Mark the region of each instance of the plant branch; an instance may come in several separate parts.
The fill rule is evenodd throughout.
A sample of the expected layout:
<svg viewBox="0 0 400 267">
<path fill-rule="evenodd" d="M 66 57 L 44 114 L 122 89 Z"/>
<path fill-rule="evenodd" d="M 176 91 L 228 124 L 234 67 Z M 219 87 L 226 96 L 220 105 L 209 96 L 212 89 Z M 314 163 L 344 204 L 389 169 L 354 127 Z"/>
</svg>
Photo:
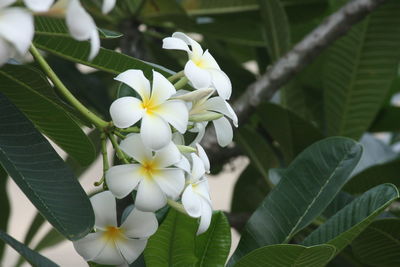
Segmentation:
<svg viewBox="0 0 400 267">
<path fill-rule="evenodd" d="M 254 113 L 256 108 L 263 102 L 271 99 L 275 93 L 287 83 L 298 73 L 308 65 L 326 48 L 343 35 L 355 24 L 364 18 L 379 6 L 385 2 L 385 0 L 352 0 L 340 9 L 326 18 L 324 22 L 322 23 L 292 48 L 286 55 L 281 58 L 274 64 L 256 81 L 247 87 L 247 90 L 233 103 L 233 107 L 238 116 L 240 124 L 244 124 L 250 116 Z M 208 130 L 202 146 L 207 150 L 211 160 L 219 154 L 225 153 L 218 147 L 216 139 Z"/>
<path fill-rule="evenodd" d="M 30 51 L 32 55 L 38 63 L 49 78 L 53 83 L 60 93 L 62 95 L 67 99 L 69 103 L 73 106 L 84 116 L 96 126 L 97 128 L 102 129 L 109 127 L 109 123 L 103 120 L 97 116 L 88 109 L 74 97 L 72 93 L 69 91 L 56 74 L 50 67 L 47 62 L 37 49 L 33 44 L 31 44 Z"/>
<path fill-rule="evenodd" d="M 114 134 L 110 133 L 108 136 L 114 148 L 119 159 L 123 161 L 125 165 L 130 163 L 128 159 L 125 156 L 125 155 L 122 150 L 121 150 L 115 137 Z"/>
</svg>

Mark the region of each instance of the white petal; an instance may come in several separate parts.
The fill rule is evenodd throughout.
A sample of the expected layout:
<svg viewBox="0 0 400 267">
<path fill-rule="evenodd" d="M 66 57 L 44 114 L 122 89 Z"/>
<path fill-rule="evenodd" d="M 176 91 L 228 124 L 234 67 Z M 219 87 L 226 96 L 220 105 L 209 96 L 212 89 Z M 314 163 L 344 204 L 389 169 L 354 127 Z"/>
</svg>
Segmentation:
<svg viewBox="0 0 400 267">
<path fill-rule="evenodd" d="M 208 99 L 203 105 L 206 110 L 215 111 L 223 114 L 233 120 L 234 125 L 237 127 L 238 123 L 238 119 L 235 113 L 229 104 L 221 97 L 215 97 Z"/>
<path fill-rule="evenodd" d="M 223 71 L 215 69 L 208 69 L 208 70 L 212 77 L 212 83 L 215 88 L 220 96 L 224 99 L 229 99 L 231 95 L 232 90 L 232 86 L 229 78 Z"/>
<path fill-rule="evenodd" d="M 97 55 L 100 49 L 100 40 L 99 36 L 98 31 L 97 29 L 94 29 L 91 34 L 90 36 L 90 40 L 91 48 L 90 47 L 89 61 L 93 60 Z"/>
<path fill-rule="evenodd" d="M 170 37 L 168 37 L 163 39 L 163 43 L 162 47 L 163 49 L 167 49 L 182 50 L 188 52 L 190 51 L 188 45 L 182 40 L 178 38 Z"/>
<path fill-rule="evenodd" d="M 139 170 L 141 165 L 135 164 L 127 164 L 125 165 L 120 165 L 111 167 L 105 174 L 107 186 L 114 196 L 118 198 L 122 198 L 126 196 L 135 189 L 137 185 L 143 178 Z"/>
<path fill-rule="evenodd" d="M 181 133 L 185 133 L 187 128 L 188 123 L 189 113 L 187 107 L 183 101 L 179 100 L 170 100 L 163 103 L 164 104 L 158 106 L 156 110 L 154 112 L 165 120 Z"/>
<path fill-rule="evenodd" d="M 204 149 L 200 144 L 196 144 L 197 151 L 200 158 L 203 162 L 205 170 L 208 174 L 210 171 L 210 162 L 208 157 Z"/>
<path fill-rule="evenodd" d="M 134 89 L 140 96 L 143 100 L 148 100 L 150 97 L 150 83 L 144 75 L 142 71 L 140 70 L 131 69 L 125 71 L 121 73 L 115 78 L 114 79 L 118 81 L 122 82 Z"/>
<path fill-rule="evenodd" d="M 206 50 L 202 56 L 201 61 L 202 59 L 202 65 L 203 67 L 208 69 L 209 68 L 216 69 L 220 70 L 220 68 L 213 56 L 210 54 L 208 50 Z"/>
<path fill-rule="evenodd" d="M 193 217 L 197 218 L 201 216 L 201 198 L 194 192 L 191 184 L 189 184 L 184 191 L 183 195 L 182 196 L 182 203 L 187 213 L 192 217 Z"/>
<path fill-rule="evenodd" d="M 95 227 L 100 229 L 104 229 L 108 226 L 117 226 L 116 209 L 116 201 L 114 195 L 109 191 L 105 191 L 97 194 L 91 197 L 90 200 L 94 211 L 95 219 Z"/>
<path fill-rule="evenodd" d="M 197 101 L 210 95 L 214 92 L 214 89 L 210 88 L 202 88 L 204 89 L 199 89 L 192 91 L 180 90 L 178 91 L 179 95 L 177 94 L 172 98 L 174 99 L 179 99 L 185 101 Z"/>
<path fill-rule="evenodd" d="M 144 238 L 149 237 L 154 234 L 157 230 L 158 226 L 158 222 L 154 213 L 152 212 L 144 212 L 137 209 L 133 209 L 120 228 L 124 230 L 124 235 L 130 238 Z"/>
<path fill-rule="evenodd" d="M 103 0 L 102 11 L 103 14 L 105 14 L 111 11 L 114 7 L 116 3 L 116 0 Z"/>
<path fill-rule="evenodd" d="M 167 202 L 165 195 L 156 182 L 151 179 L 147 178 L 143 179 L 138 188 L 135 203 L 136 208 L 142 211 L 148 211 L 153 212 L 165 206 Z"/>
<path fill-rule="evenodd" d="M 192 52 L 192 57 L 195 58 L 200 58 L 203 53 L 203 51 L 199 43 L 194 40 L 185 34 L 180 32 L 176 32 L 171 36 L 177 38 L 178 38 L 182 40 L 187 44 L 191 46 Z"/>
<path fill-rule="evenodd" d="M 192 160 L 192 166 L 191 179 L 193 182 L 197 181 L 202 177 L 204 176 L 205 172 L 205 167 L 203 162 L 200 157 L 193 153 L 191 154 Z"/>
<path fill-rule="evenodd" d="M 51 5 L 53 4 L 54 0 L 24 0 L 25 5 L 30 9 L 33 11 L 38 12 L 43 12 L 48 11 Z"/>
<path fill-rule="evenodd" d="M 137 161 L 143 164 L 147 161 L 151 160 L 152 158 L 152 151 L 144 145 L 141 137 L 140 134 L 134 133 L 127 136 L 126 139 L 122 140 L 120 144 L 120 147 L 124 152 Z"/>
<path fill-rule="evenodd" d="M 175 166 L 183 170 L 187 173 L 190 173 L 190 164 L 188 160 L 185 156 L 182 156 L 180 161 L 173 166 Z"/>
<path fill-rule="evenodd" d="M 141 131 L 140 133 L 144 144 L 153 150 L 158 150 L 168 145 L 171 140 L 171 130 L 167 122 L 163 119 L 157 115 L 153 115 L 145 114 L 143 117 L 141 125 Z"/>
<path fill-rule="evenodd" d="M 0 8 L 3 8 L 8 6 L 12 4 L 18 0 L 0 0 Z"/>
<path fill-rule="evenodd" d="M 200 142 L 202 142 L 201 141 L 205 134 L 205 130 L 208 122 L 200 122 L 202 123 L 197 123 L 193 124 L 196 126 L 189 132 L 198 132 L 198 134 L 195 138 L 190 145 L 191 146 L 192 146 Z"/>
<path fill-rule="evenodd" d="M 181 133 L 177 132 L 176 132 L 172 134 L 172 141 L 177 145 L 184 145 L 185 143 L 184 137 Z"/>
<path fill-rule="evenodd" d="M 25 54 L 29 48 L 34 34 L 34 24 L 32 15 L 26 10 L 21 8 L 14 7 L 12 8 L 7 8 L 3 10 L 0 10 L 0 36 L 8 41 L 14 46 L 20 54 Z"/>
<path fill-rule="evenodd" d="M 116 241 L 116 244 L 123 257 L 128 264 L 130 264 L 134 262 L 140 255 L 144 250 L 146 246 L 147 242 L 147 239 L 143 240 L 138 239 L 134 239 L 124 238 L 126 239 Z"/>
<path fill-rule="evenodd" d="M 153 176 L 154 181 L 158 184 L 162 191 L 166 194 L 168 198 L 170 198 L 174 200 L 179 196 L 183 189 L 185 184 L 184 172 L 182 170 L 173 168 L 167 168 L 162 170 L 158 170 L 157 174 Z"/>
<path fill-rule="evenodd" d="M 189 60 L 186 64 L 184 70 L 184 72 L 186 76 L 193 85 L 194 87 L 198 89 L 207 88 L 211 85 L 211 76 L 210 72 L 204 69 L 200 68 L 191 60 Z"/>
<path fill-rule="evenodd" d="M 171 141 L 168 145 L 161 149 L 156 152 L 155 155 L 154 159 L 157 163 L 157 167 L 159 168 L 163 168 L 168 167 L 175 164 L 180 161 L 182 156 L 179 150 L 175 144 Z"/>
<path fill-rule="evenodd" d="M 203 177 L 196 185 L 193 190 L 194 190 L 194 192 L 201 196 L 203 199 L 204 200 L 208 202 L 211 207 L 211 201 L 209 189 L 208 180 L 206 177 Z"/>
<path fill-rule="evenodd" d="M 151 99 L 152 105 L 156 106 L 162 104 L 174 94 L 176 93 L 176 89 L 175 88 L 164 76 L 159 73 L 155 71 L 153 71 L 153 82 L 152 86 Z"/>
<path fill-rule="evenodd" d="M 7 62 L 10 58 L 14 56 L 15 52 L 15 49 L 6 41 L 4 39 L 0 38 L 0 66 L 1 66 Z"/>
<path fill-rule="evenodd" d="M 78 0 L 70 0 L 69 3 L 66 14 L 66 22 L 71 35 L 75 39 L 80 41 L 87 40 L 92 36 L 94 30 L 97 30 L 95 23 L 93 19 L 86 11 L 82 6 Z"/>
<path fill-rule="evenodd" d="M 89 233 L 88 235 L 81 239 L 73 242 L 73 245 L 75 249 L 78 253 L 80 255 L 87 261 L 89 261 L 93 259 L 101 253 L 101 252 L 107 244 L 106 243 L 102 236 L 104 232 L 100 231 L 93 233 Z"/>
<path fill-rule="evenodd" d="M 113 121 L 114 125 L 120 128 L 126 128 L 133 125 L 142 118 L 144 111 L 141 105 L 141 101 L 139 99 L 132 97 L 122 97 L 114 101 L 110 107 L 110 115 Z"/>
<path fill-rule="evenodd" d="M 212 209 L 210 205 L 207 202 L 203 201 L 202 202 L 201 208 L 202 210 L 200 220 L 200 224 L 197 233 L 197 235 L 199 235 L 207 231 L 209 227 L 211 221 L 212 213 Z"/>
<path fill-rule="evenodd" d="M 224 117 L 221 118 L 213 121 L 213 122 L 216 132 L 218 144 L 223 147 L 227 146 L 228 145 L 232 142 L 233 136 L 233 131 L 231 125 L 228 120 Z"/>
<path fill-rule="evenodd" d="M 119 265 L 125 263 L 125 259 L 123 258 L 119 249 L 114 242 L 110 240 L 99 254 L 94 258 L 91 261 L 101 264 L 108 265 Z"/>
</svg>

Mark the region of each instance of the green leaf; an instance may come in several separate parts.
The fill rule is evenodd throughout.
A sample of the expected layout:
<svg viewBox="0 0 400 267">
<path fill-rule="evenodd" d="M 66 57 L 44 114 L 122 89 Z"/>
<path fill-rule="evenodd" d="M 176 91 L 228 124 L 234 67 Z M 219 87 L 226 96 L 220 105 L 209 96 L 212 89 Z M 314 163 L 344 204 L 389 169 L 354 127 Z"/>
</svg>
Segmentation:
<svg viewBox="0 0 400 267">
<path fill-rule="evenodd" d="M 230 226 L 226 217 L 223 212 L 219 211 L 215 211 L 213 215 L 209 228 L 206 232 L 200 235 L 196 238 L 195 245 L 195 253 L 198 260 L 196 266 L 201 267 L 215 266 L 219 266 L 223 267 L 225 264 L 230 250 L 231 242 L 231 237 Z"/>
<path fill-rule="evenodd" d="M 336 247 L 328 245 L 321 245 L 308 247 L 290 244 L 279 244 L 277 245 L 266 246 L 253 251 L 238 261 L 235 267 L 257 267 L 261 266 L 266 267 L 285 267 L 289 266 L 304 267 L 318 267 L 326 265 L 334 255 Z"/>
<path fill-rule="evenodd" d="M 235 138 L 239 145 L 243 150 L 249 157 L 252 163 L 263 176 L 265 180 L 268 180 L 268 172 L 269 168 L 278 166 L 278 161 L 273 151 L 269 145 L 261 135 L 254 130 L 249 127 L 244 127 L 237 130 Z"/>
<path fill-rule="evenodd" d="M 291 111 L 279 105 L 271 103 L 267 103 L 259 106 L 257 113 L 260 119 L 262 125 L 273 138 L 275 140 L 279 143 L 286 160 L 288 163 L 308 146 L 324 137 L 322 135 L 317 128 L 308 122 L 301 118 Z"/>
<path fill-rule="evenodd" d="M 156 70 L 166 76 L 173 74 L 173 72 L 157 65 L 140 60 L 112 50 L 101 48 L 96 58 L 91 61 L 87 61 L 90 49 L 90 44 L 87 42 L 79 42 L 67 37 L 36 36 L 35 36 L 34 40 L 34 44 L 39 48 L 46 51 L 71 61 L 79 63 L 104 71 L 115 74 L 118 74 L 129 69 L 141 69 L 147 77 L 151 77 L 152 73 L 152 70 Z"/>
<path fill-rule="evenodd" d="M 228 0 L 222 0 L 218 1 L 210 0 L 182 0 L 181 4 L 188 14 L 193 15 L 205 15 L 216 14 L 229 13 L 249 11 L 258 9 L 258 0 L 234 0 L 236 1 Z"/>
<path fill-rule="evenodd" d="M 66 37 L 70 37 L 69 31 L 64 19 L 55 18 L 40 16 L 35 16 L 35 35 L 50 36 Z M 121 37 L 122 34 L 114 31 L 103 29 L 98 29 L 100 34 L 98 35 L 102 38 L 112 39 Z"/>
<path fill-rule="evenodd" d="M 0 230 L 0 239 L 12 247 L 28 261 L 32 266 L 49 267 L 57 267 L 58 265 L 53 262 L 45 257 L 37 253 L 16 240 L 4 232 Z"/>
<path fill-rule="evenodd" d="M 333 216 L 317 229 L 310 234 L 302 243 L 307 246 L 327 243 L 335 246 L 337 250 L 336 253 L 338 253 L 355 239 L 373 220 L 377 216 L 382 212 L 395 200 L 399 197 L 399 193 L 396 187 L 390 184 L 384 184 L 373 188 L 368 191 L 354 200 Z"/>
<path fill-rule="evenodd" d="M 356 257 L 369 266 L 390 267 L 400 266 L 400 220 L 392 218 L 393 219 L 384 219 L 375 221 L 353 241 L 351 247 Z"/>
<path fill-rule="evenodd" d="M 285 171 L 281 172 L 282 178 L 279 183 L 264 200 L 248 221 L 242 234 L 238 247 L 229 262 L 231 266 L 242 257 L 251 251 L 260 247 L 273 244 L 288 243 L 295 234 L 314 220 L 314 218 L 321 214 L 340 190 L 359 161 L 362 151 L 361 145 L 350 139 L 338 137 L 324 139 L 312 145 L 301 153 Z"/>
<path fill-rule="evenodd" d="M 364 147 L 364 152 L 359 164 L 352 174 L 351 180 L 345 185 L 344 190 L 353 194 L 360 194 L 380 184 L 387 183 L 392 183 L 400 187 L 400 182 L 398 178 L 398 174 L 400 170 L 400 161 L 397 155 L 391 147 L 369 134 L 365 134 L 360 141 Z"/>
<path fill-rule="evenodd" d="M 6 231 L 7 229 L 9 216 L 10 214 L 10 205 L 7 192 L 6 190 L 7 180 L 8 175 L 5 171 L 0 164 L 0 208 L 1 212 L 0 223 L 0 230 L 2 230 Z M 1 260 L 4 252 L 4 243 L 0 243 L 0 258 Z"/>
<path fill-rule="evenodd" d="M 60 100 L 56 100 L 53 90 L 46 79 L 38 72 L 31 68 L 13 65 L 5 65 L 0 70 L 0 92 L 7 96 L 37 127 L 41 131 L 70 155 L 76 159 L 81 165 L 89 165 L 95 158 L 95 152 L 93 144 L 72 117 L 65 109 Z"/>
<path fill-rule="evenodd" d="M 246 168 L 240 175 L 238 180 L 235 182 L 233 197 L 231 207 L 231 212 L 243 212 L 250 213 L 254 211 L 266 196 L 270 190 L 270 186 L 251 162 Z"/>
<path fill-rule="evenodd" d="M 271 58 L 273 63 L 274 62 L 286 53 L 290 48 L 291 43 L 290 38 L 290 28 L 287 16 L 282 4 L 280 0 L 259 0 L 260 7 L 260 11 L 263 23 L 263 35 L 266 41 L 268 51 Z"/>
<path fill-rule="evenodd" d="M 169 213 L 164 221 L 153 236 L 151 236 L 144 252 L 146 267 L 177 266 L 196 266 L 197 258 L 195 254 L 195 238 L 198 226 L 196 220 L 178 212 L 174 209 L 170 209 Z"/>
<path fill-rule="evenodd" d="M 390 106 L 386 106 L 388 107 L 385 107 L 380 111 L 375 119 L 372 124 L 369 130 L 372 132 L 389 132 L 398 131 L 400 130 L 400 126 L 397 122 L 397 121 L 400 116 L 400 107 Z"/>
<path fill-rule="evenodd" d="M 324 94 L 327 134 L 332 135 L 343 135 L 357 139 L 369 128 L 385 99 L 390 88 L 391 82 L 398 72 L 398 63 L 400 59 L 400 26 L 400 1 L 388 1 L 364 20 L 355 26 L 343 37 L 334 44 L 329 53 L 325 70 L 324 85 Z"/>
<path fill-rule="evenodd" d="M 75 240 L 84 236 L 92 229 L 94 222 L 94 214 L 89 199 L 71 171 L 44 137 L 39 133 L 31 122 L 4 96 L 0 93 L 0 112 L 1 116 L 0 127 L 0 161 L 4 168 L 30 200 L 42 214 L 58 231 L 71 240 Z"/>
</svg>

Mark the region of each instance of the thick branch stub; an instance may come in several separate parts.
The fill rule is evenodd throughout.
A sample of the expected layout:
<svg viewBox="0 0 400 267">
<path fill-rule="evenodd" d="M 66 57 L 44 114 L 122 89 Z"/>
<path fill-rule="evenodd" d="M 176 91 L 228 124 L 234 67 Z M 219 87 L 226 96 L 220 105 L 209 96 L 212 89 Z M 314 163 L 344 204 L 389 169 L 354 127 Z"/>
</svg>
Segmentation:
<svg viewBox="0 0 400 267">
<path fill-rule="evenodd" d="M 379 6 L 385 2 L 385 0 L 353 0 L 345 5 L 340 9 L 326 18 L 323 23 L 316 28 L 301 41 L 293 47 L 294 48 L 269 68 L 266 73 L 248 87 L 246 91 L 234 102 L 233 107 L 238 116 L 240 124 L 244 124 L 254 111 L 257 106 L 264 101 L 271 99 L 274 94 L 287 83 L 299 72 L 312 62 L 322 51 L 343 35 L 355 24 L 360 21 Z M 207 131 L 203 145 L 209 154 L 211 160 L 219 154 L 224 152 L 218 146 L 215 137 L 212 137 Z"/>
</svg>

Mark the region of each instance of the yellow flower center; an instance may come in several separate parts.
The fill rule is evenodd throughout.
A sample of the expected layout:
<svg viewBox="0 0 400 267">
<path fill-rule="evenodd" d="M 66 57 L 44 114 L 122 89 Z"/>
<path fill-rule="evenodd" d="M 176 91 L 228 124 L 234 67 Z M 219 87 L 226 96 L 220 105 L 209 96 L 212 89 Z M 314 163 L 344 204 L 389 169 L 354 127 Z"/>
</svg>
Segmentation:
<svg viewBox="0 0 400 267">
<path fill-rule="evenodd" d="M 157 165 L 155 161 L 153 160 L 148 160 L 141 164 L 140 170 L 141 174 L 145 176 L 147 178 L 152 178 L 152 176 L 158 172 Z"/>
<path fill-rule="evenodd" d="M 143 109 L 145 109 L 147 114 L 151 115 L 155 111 L 156 107 L 154 104 L 154 102 L 153 98 L 149 98 L 151 99 L 147 99 L 143 100 L 141 104 Z"/>
<path fill-rule="evenodd" d="M 196 58 L 193 62 L 195 63 L 195 65 L 201 68 L 205 67 L 204 66 L 204 62 L 202 58 L 201 57 L 197 59 Z"/>
<path fill-rule="evenodd" d="M 118 227 L 112 226 L 107 226 L 105 232 L 103 233 L 103 237 L 108 240 L 114 240 L 112 241 L 118 240 L 123 238 L 123 230 Z"/>
</svg>

